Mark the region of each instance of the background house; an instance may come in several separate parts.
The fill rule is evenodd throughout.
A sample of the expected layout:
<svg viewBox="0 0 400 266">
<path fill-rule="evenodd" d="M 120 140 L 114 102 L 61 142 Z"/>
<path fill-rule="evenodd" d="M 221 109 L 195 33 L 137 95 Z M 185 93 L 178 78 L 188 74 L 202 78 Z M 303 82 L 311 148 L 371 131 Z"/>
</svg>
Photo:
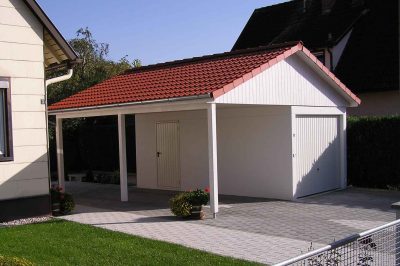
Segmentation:
<svg viewBox="0 0 400 266">
<path fill-rule="evenodd" d="M 0 221 L 30 216 L 41 215 L 50 213 L 47 129 L 46 96 L 46 85 L 61 79 L 46 80 L 46 71 L 62 71 L 70 68 L 76 63 L 77 58 L 74 52 L 34 0 L 5 0 L 0 2 Z"/>
<path fill-rule="evenodd" d="M 294 0 L 289 2 L 261 8 L 255 10 L 232 49 L 236 50 L 290 41 L 303 41 L 306 47 L 310 48 L 314 55 L 354 92 L 361 98 L 362 104 L 357 108 L 349 109 L 349 115 L 395 115 L 400 114 L 399 70 L 399 0 Z"/>
</svg>

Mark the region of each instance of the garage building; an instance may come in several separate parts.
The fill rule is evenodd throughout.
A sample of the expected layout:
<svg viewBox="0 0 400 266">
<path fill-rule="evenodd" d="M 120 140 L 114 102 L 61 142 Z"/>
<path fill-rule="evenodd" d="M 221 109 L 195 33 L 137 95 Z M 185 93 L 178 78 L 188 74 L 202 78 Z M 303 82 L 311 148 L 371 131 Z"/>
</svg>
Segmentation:
<svg viewBox="0 0 400 266">
<path fill-rule="evenodd" d="M 58 169 L 60 185 L 64 184 L 62 136 L 62 120 L 69 118 L 118 115 L 121 191 L 121 199 L 127 202 L 126 157 L 125 115 L 135 115 L 136 141 L 137 186 L 142 188 L 176 190 L 185 190 L 210 187 L 210 206 L 215 215 L 218 211 L 218 194 L 258 197 L 290 200 L 317 193 L 346 187 L 346 108 L 359 105 L 361 101 L 300 43 L 287 43 L 283 44 L 244 50 L 136 68 L 105 81 L 50 106 L 48 111 L 57 118 Z"/>
</svg>

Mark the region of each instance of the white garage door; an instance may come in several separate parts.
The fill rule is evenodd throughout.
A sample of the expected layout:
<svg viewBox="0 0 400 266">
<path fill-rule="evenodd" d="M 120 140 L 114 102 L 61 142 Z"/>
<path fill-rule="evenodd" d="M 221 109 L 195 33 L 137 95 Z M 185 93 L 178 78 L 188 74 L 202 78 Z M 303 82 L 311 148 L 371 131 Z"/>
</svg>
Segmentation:
<svg viewBox="0 0 400 266">
<path fill-rule="evenodd" d="M 296 162 L 296 176 L 297 184 L 295 196 L 301 197 L 325 191 L 336 189 L 340 187 L 340 151 L 339 116 L 296 116 L 296 135 L 295 133 L 296 146 L 295 156 Z"/>
</svg>

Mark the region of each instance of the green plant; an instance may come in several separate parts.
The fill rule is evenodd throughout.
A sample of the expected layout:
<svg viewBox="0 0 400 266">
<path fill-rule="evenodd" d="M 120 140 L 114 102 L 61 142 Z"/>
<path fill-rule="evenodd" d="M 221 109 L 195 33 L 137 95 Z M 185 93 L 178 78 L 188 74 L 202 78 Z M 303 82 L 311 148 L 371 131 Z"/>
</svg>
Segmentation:
<svg viewBox="0 0 400 266">
<path fill-rule="evenodd" d="M 0 266 L 33 266 L 34 264 L 28 260 L 24 259 L 25 258 L 11 257 L 7 257 L 0 255 Z"/>
<path fill-rule="evenodd" d="M 75 203 L 71 194 L 66 193 L 62 192 L 62 188 L 58 187 L 52 187 L 50 191 L 51 197 L 52 205 L 58 205 L 57 209 L 53 209 L 53 213 L 54 215 L 61 214 L 69 214 L 75 207 Z"/>
<path fill-rule="evenodd" d="M 170 200 L 170 208 L 173 214 L 179 217 L 188 217 L 192 214 L 192 210 L 194 206 L 200 206 L 204 205 L 208 203 L 209 199 L 208 189 L 204 190 L 198 189 L 194 191 L 184 192 L 183 192 L 176 195 L 171 199 Z"/>
<path fill-rule="evenodd" d="M 94 176 L 92 171 L 90 170 L 89 169 L 86 173 L 86 175 L 82 178 L 82 182 L 94 182 Z"/>
<path fill-rule="evenodd" d="M 120 174 L 119 170 L 115 170 L 112 175 L 111 182 L 113 184 L 120 184 Z"/>
<path fill-rule="evenodd" d="M 73 211 L 75 207 L 75 203 L 71 194 L 65 193 L 64 192 L 61 196 L 60 203 L 60 212 L 64 214 L 68 214 L 72 212 Z"/>
<path fill-rule="evenodd" d="M 183 192 L 176 195 L 172 198 L 170 200 L 170 206 L 171 212 L 175 215 L 179 217 L 184 217 L 182 218 L 188 217 L 192 214 L 191 213 L 192 206 L 189 201 L 189 192 Z"/>
<path fill-rule="evenodd" d="M 95 176 L 95 180 L 99 183 L 104 184 L 109 184 L 111 183 L 111 179 L 109 175 L 102 173 L 100 173 Z"/>
<path fill-rule="evenodd" d="M 188 192 L 188 200 L 191 205 L 196 206 L 206 205 L 208 203 L 209 199 L 209 194 L 205 191 L 200 189 L 196 189 L 198 190 Z"/>
<path fill-rule="evenodd" d="M 348 181 L 350 185 L 362 187 L 379 188 L 387 189 L 394 188 L 399 188 L 400 182 L 400 166 L 398 157 L 400 148 L 400 116 L 391 116 L 387 117 L 348 117 L 347 134 Z"/>
</svg>

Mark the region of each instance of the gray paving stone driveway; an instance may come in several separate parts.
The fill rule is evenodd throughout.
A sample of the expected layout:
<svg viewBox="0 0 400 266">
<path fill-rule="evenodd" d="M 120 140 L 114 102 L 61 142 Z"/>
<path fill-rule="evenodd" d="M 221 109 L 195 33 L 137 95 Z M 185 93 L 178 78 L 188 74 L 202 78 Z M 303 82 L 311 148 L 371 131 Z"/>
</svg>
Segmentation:
<svg viewBox="0 0 400 266">
<path fill-rule="evenodd" d="M 168 208 L 168 200 L 174 192 L 146 190 L 137 189 L 133 187 L 129 189 L 129 202 L 123 203 L 119 202 L 119 186 L 70 182 L 67 186 L 66 190 L 74 195 L 78 205 L 74 214 L 64 217 L 65 219 L 140 236 L 179 244 L 223 255 L 270 264 L 275 263 L 306 252 L 312 242 L 315 249 L 340 238 L 378 226 L 395 219 L 395 213 L 389 209 L 392 202 L 400 201 L 400 192 L 352 188 L 342 191 L 333 192 L 301 199 L 295 202 L 249 198 L 221 196 L 220 202 L 221 206 L 217 219 L 208 218 L 202 221 L 182 221 L 172 216 Z"/>
</svg>

